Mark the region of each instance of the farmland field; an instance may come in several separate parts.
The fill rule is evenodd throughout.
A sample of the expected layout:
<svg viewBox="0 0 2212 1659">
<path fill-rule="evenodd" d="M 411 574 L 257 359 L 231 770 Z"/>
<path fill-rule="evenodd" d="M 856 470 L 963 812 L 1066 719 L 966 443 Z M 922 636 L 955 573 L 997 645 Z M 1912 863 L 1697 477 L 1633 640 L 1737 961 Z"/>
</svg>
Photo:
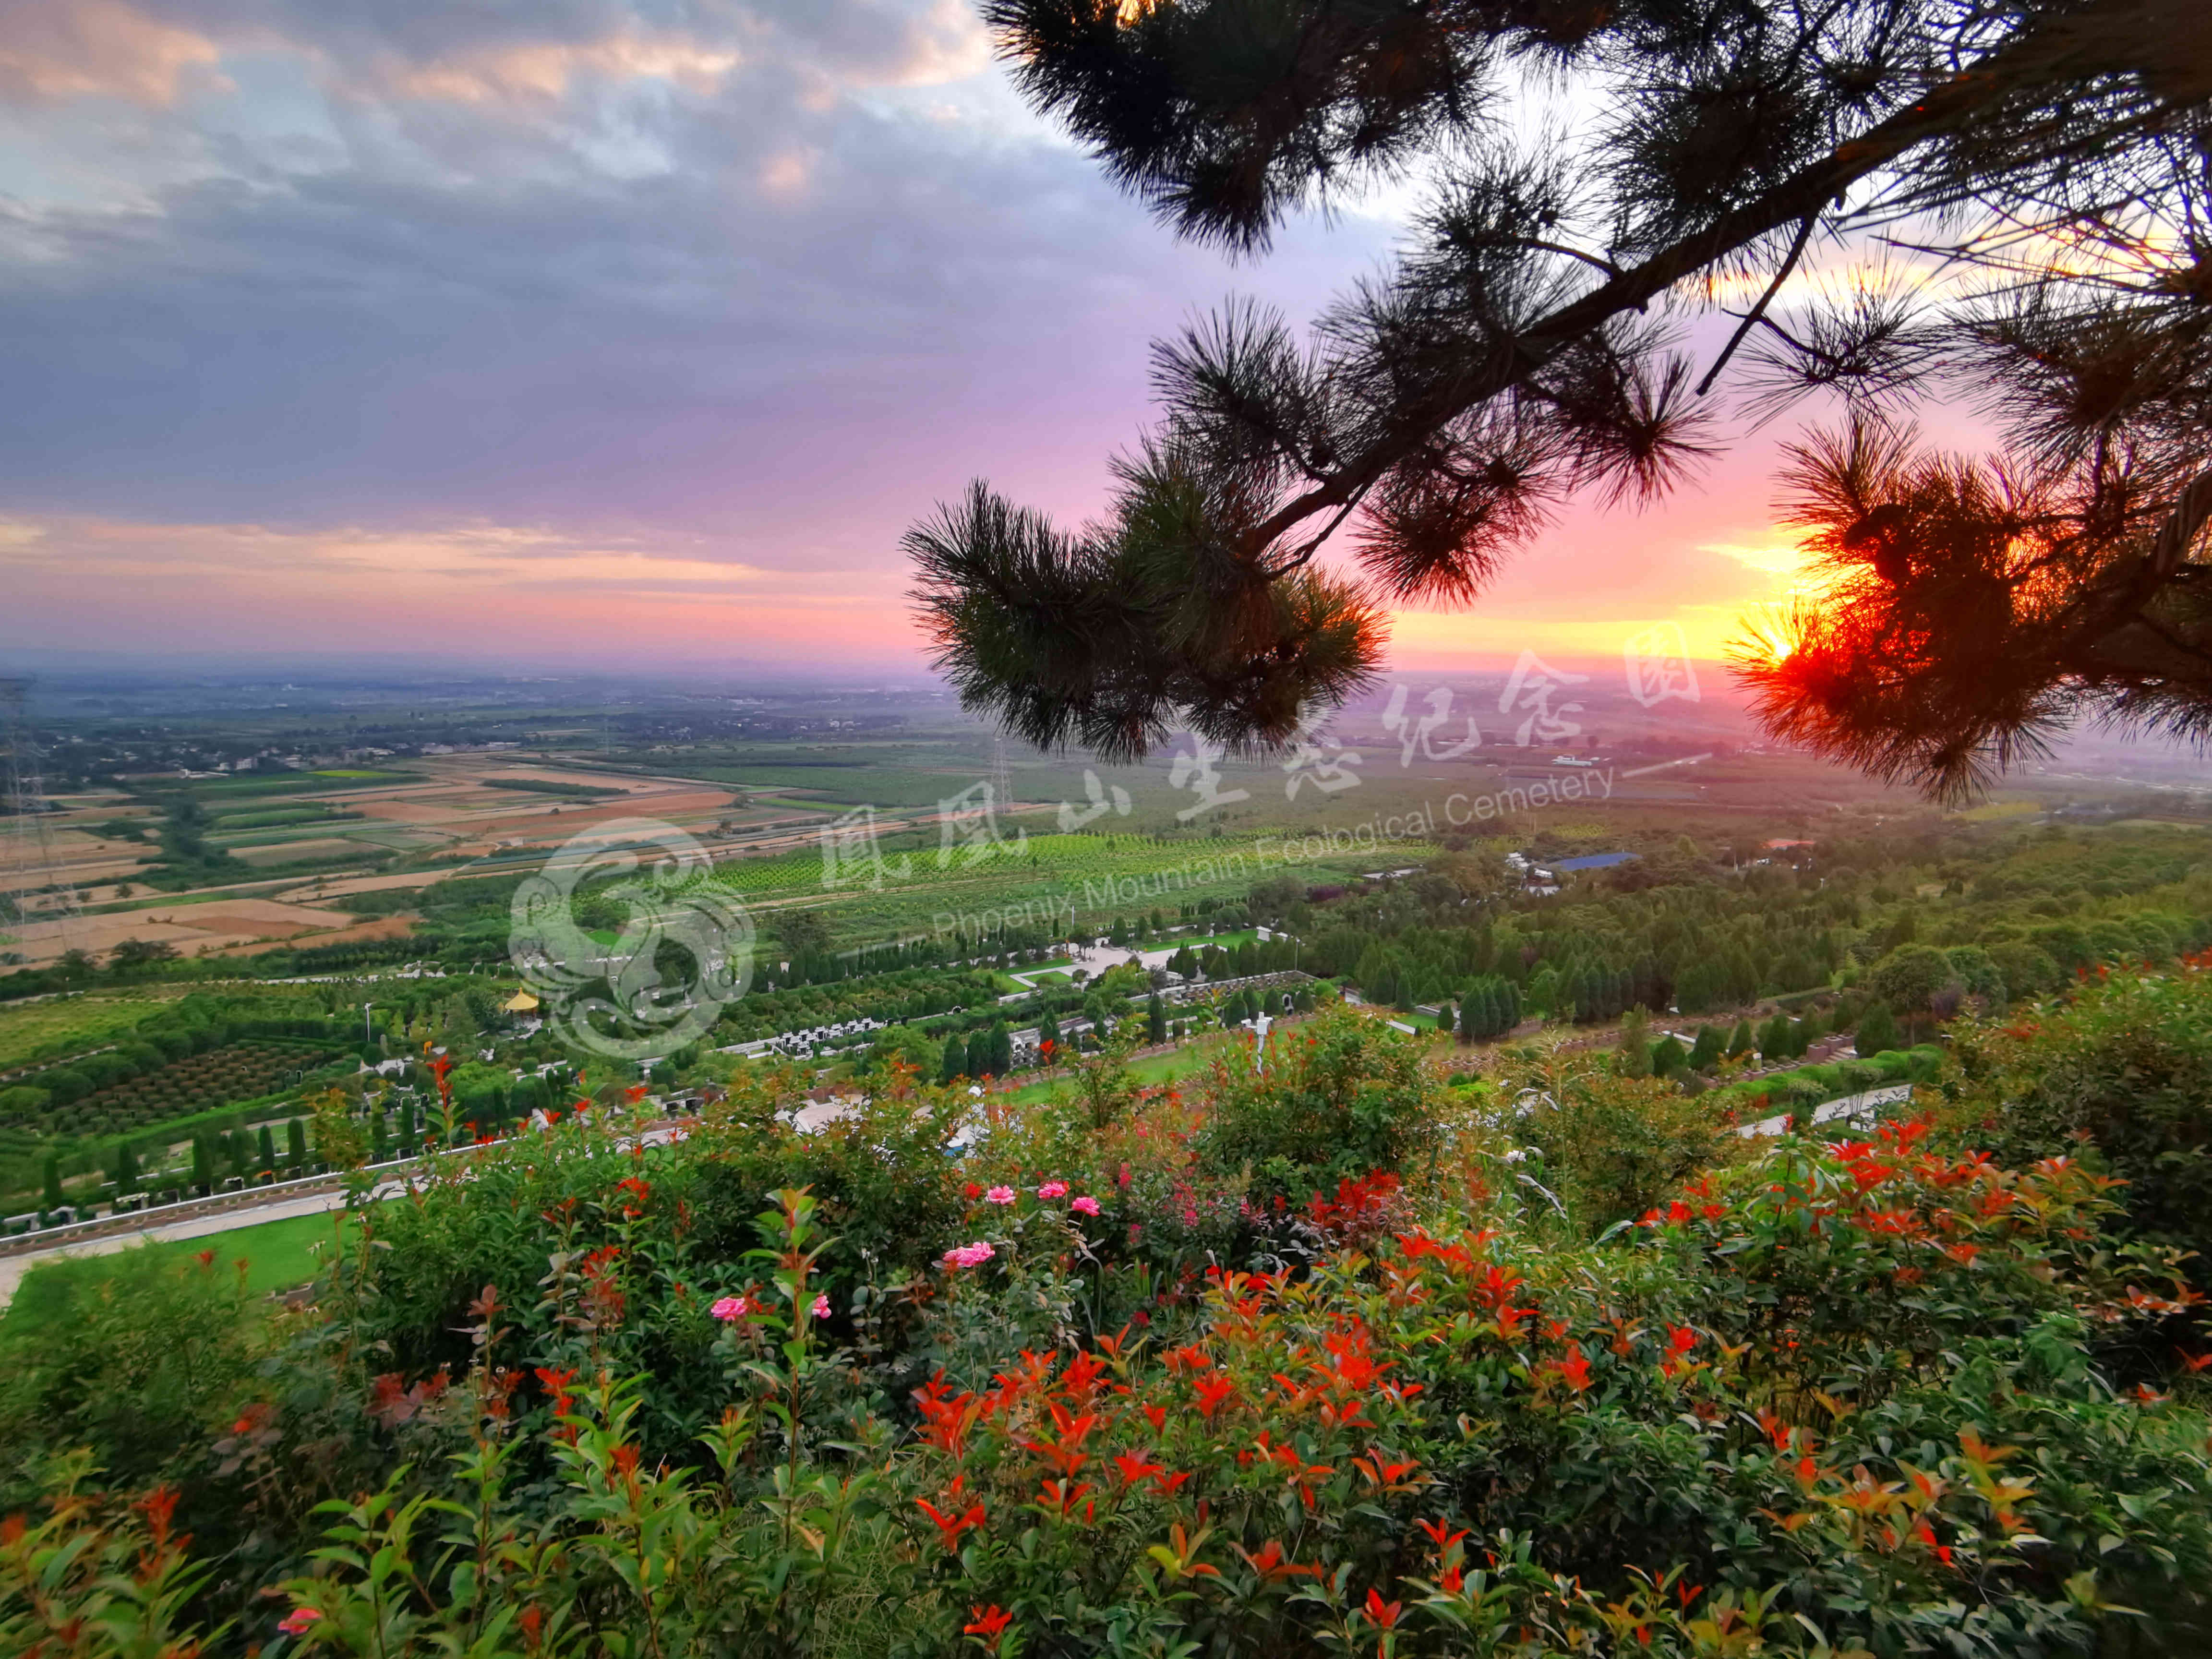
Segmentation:
<svg viewBox="0 0 2212 1659">
<path fill-rule="evenodd" d="M 167 1121 L 271 1093 L 301 1073 L 328 1061 L 328 1050 L 267 1039 L 251 1039 L 168 1062 L 143 1074 L 120 1079 L 72 1102 L 56 1098 L 44 1109 L 0 1113 L 0 1129 L 52 1128 L 52 1132 L 80 1137 L 127 1133 L 150 1127 Z M 39 1087 L 46 1073 L 34 1073 L 24 1081 Z"/>
<path fill-rule="evenodd" d="M 129 1031 L 162 1007 L 168 996 L 151 991 L 128 996 L 79 995 L 0 1007 L 0 1071 L 9 1070 L 35 1060 L 58 1057 L 97 1047 Z M 183 987 L 168 995 L 182 994 Z"/>
<path fill-rule="evenodd" d="M 1278 848 L 1265 838 L 1158 838 L 1129 835 L 1031 834 L 1023 849 L 1001 848 L 971 867 L 960 850 L 942 865 L 936 845 L 896 850 L 886 844 L 880 887 L 872 865 L 853 872 L 826 891 L 823 854 L 818 848 L 769 858 L 732 860 L 716 866 L 714 883 L 769 912 L 787 904 L 823 902 L 839 936 L 870 942 L 952 925 L 946 918 L 969 917 L 959 925 L 971 929 L 996 914 L 1012 925 L 1079 926 L 1078 918 L 1164 907 L 1171 913 L 1183 902 L 1239 898 L 1254 880 L 1284 871 L 1322 882 L 1373 867 L 1382 855 L 1370 848 L 1285 866 Z M 1425 842 L 1391 842 L 1389 861 L 1416 862 L 1436 850 Z"/>
</svg>

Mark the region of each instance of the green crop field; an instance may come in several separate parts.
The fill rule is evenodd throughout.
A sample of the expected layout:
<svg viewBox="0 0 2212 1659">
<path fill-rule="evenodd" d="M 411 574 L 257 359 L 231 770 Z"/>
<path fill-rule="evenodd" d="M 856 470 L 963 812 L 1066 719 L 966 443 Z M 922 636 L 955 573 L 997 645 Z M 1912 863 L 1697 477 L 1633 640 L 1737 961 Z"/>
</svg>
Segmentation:
<svg viewBox="0 0 2212 1659">
<path fill-rule="evenodd" d="M 212 807 L 226 801 L 272 796 L 319 793 L 423 780 L 423 775 L 393 771 L 362 771 L 329 773 L 292 772 L 269 775 L 236 775 L 214 780 L 193 780 L 190 791 Z"/>
<path fill-rule="evenodd" d="M 8 1070 L 35 1060 L 77 1053 L 109 1042 L 134 1028 L 164 1006 L 166 999 L 152 992 L 128 996 L 77 995 L 0 1007 L 0 1070 Z"/>
<path fill-rule="evenodd" d="M 823 856 L 817 850 L 773 858 L 733 860 L 716 866 L 715 884 L 769 911 L 787 903 L 823 903 L 840 942 L 887 939 L 957 925 L 969 931 L 995 925 L 1043 928 L 1109 925 L 1116 914 L 1131 916 L 1158 908 L 1172 918 L 1182 903 L 1241 898 L 1253 882 L 1279 872 L 1316 883 L 1336 882 L 1381 865 L 1415 864 L 1437 850 L 1427 842 L 1393 842 L 1383 854 L 1370 848 L 1286 866 L 1267 839 L 1045 834 L 1030 836 L 1021 852 L 1004 848 L 971 867 L 959 851 L 940 866 L 937 844 L 901 849 L 887 845 L 880 888 L 872 867 L 858 870 L 834 890 L 824 890 Z"/>
<path fill-rule="evenodd" d="M 872 805 L 884 809 L 932 806 L 957 795 L 976 781 L 973 775 L 875 765 L 865 760 L 697 768 L 696 774 L 703 780 L 756 791 L 799 790 L 808 793 L 817 805 Z"/>
</svg>

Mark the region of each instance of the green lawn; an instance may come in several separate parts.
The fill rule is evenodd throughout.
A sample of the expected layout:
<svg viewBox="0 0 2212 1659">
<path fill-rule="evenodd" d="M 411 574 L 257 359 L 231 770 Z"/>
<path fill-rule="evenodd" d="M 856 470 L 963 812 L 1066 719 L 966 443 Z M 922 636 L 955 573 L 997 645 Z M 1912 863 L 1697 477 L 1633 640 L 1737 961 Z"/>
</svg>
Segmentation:
<svg viewBox="0 0 2212 1659">
<path fill-rule="evenodd" d="M 1226 1044 L 1219 1036 L 1198 1038 L 1168 1054 L 1149 1056 L 1132 1062 L 1128 1069 L 1145 1084 L 1159 1084 L 1202 1069 L 1222 1053 Z M 1073 1085 L 1064 1078 L 1032 1084 L 1012 1092 L 1011 1100 L 1017 1104 L 1037 1103 L 1058 1095 L 1072 1094 Z"/>
<path fill-rule="evenodd" d="M 33 1268 L 20 1284 L 0 1322 L 10 1337 L 66 1317 L 70 1306 L 102 1284 L 125 1275 L 134 1277 L 164 1259 L 183 1265 L 204 1250 L 214 1250 L 217 1264 L 227 1267 L 242 1259 L 248 1263 L 245 1278 L 250 1290 L 270 1293 L 292 1289 L 313 1279 L 331 1244 L 337 1225 L 350 1225 L 336 1212 L 279 1220 L 185 1241 L 149 1243 L 105 1255 L 67 1258 Z"/>
</svg>

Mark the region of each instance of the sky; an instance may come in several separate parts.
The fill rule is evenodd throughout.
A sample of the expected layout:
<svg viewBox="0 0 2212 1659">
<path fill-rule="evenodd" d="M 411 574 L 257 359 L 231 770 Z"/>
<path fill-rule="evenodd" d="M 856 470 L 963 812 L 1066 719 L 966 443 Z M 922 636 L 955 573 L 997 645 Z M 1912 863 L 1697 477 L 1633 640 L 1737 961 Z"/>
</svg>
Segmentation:
<svg viewBox="0 0 2212 1659">
<path fill-rule="evenodd" d="M 979 475 L 1017 499 L 1077 520 L 1103 505 L 1109 459 L 1146 424 L 1149 342 L 1236 293 L 1304 317 L 1389 255 L 1415 193 L 1401 185 L 1291 226 L 1270 258 L 1243 264 L 1177 242 L 1014 94 L 972 9 L 950 0 L 10 0 L 0 19 L 0 655 L 416 653 L 489 665 L 918 669 L 900 533 Z M 1602 659 L 1655 623 L 1677 624 L 1692 656 L 1715 657 L 1746 610 L 1786 593 L 1797 561 L 1771 508 L 1774 444 L 1788 428 L 1751 434 L 1659 508 L 1565 514 L 1472 611 L 1396 618 L 1395 665 L 1480 666 L 1517 654 Z"/>
</svg>

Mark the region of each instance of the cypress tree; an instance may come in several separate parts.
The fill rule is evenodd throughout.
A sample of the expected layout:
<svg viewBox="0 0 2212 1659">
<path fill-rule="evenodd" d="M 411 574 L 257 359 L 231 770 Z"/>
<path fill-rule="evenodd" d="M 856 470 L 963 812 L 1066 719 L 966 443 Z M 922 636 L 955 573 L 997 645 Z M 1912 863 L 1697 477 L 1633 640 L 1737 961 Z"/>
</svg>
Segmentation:
<svg viewBox="0 0 2212 1659">
<path fill-rule="evenodd" d="M 1708 1025 L 1700 1027 L 1686 1062 L 1691 1069 L 1701 1072 L 1710 1069 L 1719 1059 L 1723 1052 L 1724 1040 L 1718 1027 Z"/>
<path fill-rule="evenodd" d="M 1751 1024 L 1747 1017 L 1739 1020 L 1729 1041 L 1726 1049 L 1727 1057 L 1739 1058 L 1753 1052 L 1756 1041 Z"/>
<path fill-rule="evenodd" d="M 58 1153 L 49 1152 L 44 1160 L 42 1176 L 42 1207 L 48 1211 L 58 1210 L 67 1202 L 60 1175 Z"/>
<path fill-rule="evenodd" d="M 216 1185 L 216 1160 L 213 1146 L 208 1135 L 202 1133 L 193 1137 L 191 1184 L 204 1194 L 212 1194 Z"/>
<path fill-rule="evenodd" d="M 1012 1070 L 1012 1046 L 1011 1031 L 1003 1020 L 992 1026 L 989 1035 L 989 1051 L 988 1062 L 992 1073 L 996 1076 L 1005 1076 Z"/>
<path fill-rule="evenodd" d="M 305 1126 L 301 1119 L 295 1117 L 289 1121 L 287 1127 L 287 1165 L 294 1173 L 303 1172 L 307 1160 Z"/>
<path fill-rule="evenodd" d="M 137 1189 L 137 1172 L 135 1153 L 128 1142 L 118 1143 L 116 1150 L 113 1166 L 113 1176 L 118 1194 L 130 1193 Z"/>
<path fill-rule="evenodd" d="M 1506 1035 L 1520 1023 L 1522 1018 L 1522 1002 L 1517 987 L 1509 981 L 1502 981 L 1498 984 L 1501 1010 L 1498 1035 Z"/>
<path fill-rule="evenodd" d="M 1056 1018 L 1048 1007 L 1043 1014 L 1039 1025 L 1039 1036 L 1041 1044 L 1049 1043 L 1055 1054 L 1062 1042 Z"/>
<path fill-rule="evenodd" d="M 1167 1023 L 1164 1005 L 1158 993 L 1155 991 L 1149 1000 L 1147 1006 L 1147 1035 L 1149 1042 L 1155 1044 L 1165 1042 L 1167 1036 Z"/>
<path fill-rule="evenodd" d="M 371 1160 L 379 1163 L 386 1162 L 392 1154 L 388 1132 L 386 1113 L 383 1105 L 379 1103 L 371 1114 Z M 405 1152 L 405 1131 L 403 1126 L 402 1153 Z"/>
<path fill-rule="evenodd" d="M 1790 1039 L 1789 1023 L 1785 1016 L 1778 1012 L 1759 1027 L 1757 1040 L 1757 1047 L 1762 1060 L 1771 1060 L 1790 1057 Z"/>
<path fill-rule="evenodd" d="M 1648 1077 L 1653 1073 L 1653 1058 L 1649 1035 L 1649 1016 L 1640 1006 L 1629 1011 L 1620 1033 L 1619 1069 L 1622 1075 L 1633 1078 Z"/>
</svg>

